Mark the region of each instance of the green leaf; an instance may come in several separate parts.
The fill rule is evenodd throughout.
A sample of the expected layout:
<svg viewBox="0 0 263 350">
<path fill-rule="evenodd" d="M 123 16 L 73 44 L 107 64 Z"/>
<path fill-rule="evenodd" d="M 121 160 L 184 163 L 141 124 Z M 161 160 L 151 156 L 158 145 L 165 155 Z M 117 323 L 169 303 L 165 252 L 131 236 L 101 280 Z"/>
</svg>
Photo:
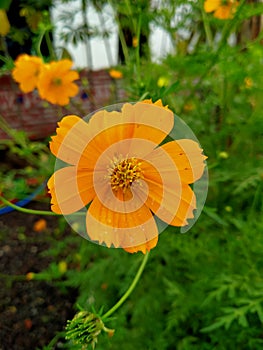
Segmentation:
<svg viewBox="0 0 263 350">
<path fill-rule="evenodd" d="M 242 327 L 246 327 L 245 328 L 249 326 L 247 319 L 245 314 L 243 314 L 238 318 L 238 322 Z"/>
<path fill-rule="evenodd" d="M 248 19 L 254 16 L 259 16 L 263 14 L 263 4 L 261 3 L 256 3 L 254 4 L 249 4 L 244 7 L 244 11 L 240 14 L 240 17 L 243 19 Z"/>
<path fill-rule="evenodd" d="M 174 92 L 178 89 L 179 83 L 179 81 L 176 81 L 176 82 L 172 84 L 168 87 L 160 94 L 160 98 L 162 98 Z"/>
<path fill-rule="evenodd" d="M 8 10 L 12 0 L 0 0 L 0 9 Z"/>
<path fill-rule="evenodd" d="M 224 220 L 216 213 L 216 209 L 215 208 L 211 208 L 206 206 L 203 210 L 205 214 L 215 221 L 219 224 L 224 226 L 228 226 L 228 223 Z"/>
<path fill-rule="evenodd" d="M 220 321 L 214 323 L 209 326 L 205 327 L 200 330 L 203 333 L 208 333 L 222 327 L 223 326 L 225 322 L 221 319 Z"/>
</svg>

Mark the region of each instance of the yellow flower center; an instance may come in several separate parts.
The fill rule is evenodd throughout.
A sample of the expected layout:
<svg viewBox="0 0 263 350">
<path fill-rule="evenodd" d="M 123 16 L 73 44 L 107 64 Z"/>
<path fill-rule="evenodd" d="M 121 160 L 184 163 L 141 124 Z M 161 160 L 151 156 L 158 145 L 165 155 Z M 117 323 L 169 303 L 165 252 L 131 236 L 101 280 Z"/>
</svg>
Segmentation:
<svg viewBox="0 0 263 350">
<path fill-rule="evenodd" d="M 53 77 L 52 83 L 53 85 L 60 86 L 62 83 L 62 79 L 57 77 L 55 77 L 54 79 Z"/>
<path fill-rule="evenodd" d="M 108 170 L 110 182 L 110 184 L 113 190 L 116 191 L 119 189 L 122 189 L 123 193 L 136 181 L 143 177 L 142 171 L 140 165 L 141 167 L 141 163 L 136 158 L 132 157 L 133 158 L 121 159 L 115 158 L 111 163 L 111 165 Z"/>
</svg>

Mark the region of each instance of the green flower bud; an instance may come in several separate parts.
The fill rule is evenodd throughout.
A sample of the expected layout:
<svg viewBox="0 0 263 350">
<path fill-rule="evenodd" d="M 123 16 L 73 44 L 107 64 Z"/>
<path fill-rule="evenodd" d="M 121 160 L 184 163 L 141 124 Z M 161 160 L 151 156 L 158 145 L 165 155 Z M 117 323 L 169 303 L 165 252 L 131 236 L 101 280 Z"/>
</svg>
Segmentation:
<svg viewBox="0 0 263 350">
<path fill-rule="evenodd" d="M 98 341 L 98 337 L 102 331 L 107 332 L 112 337 L 114 330 L 106 328 L 100 316 L 87 311 L 81 311 L 76 314 L 72 320 L 67 322 L 66 331 L 66 339 L 72 340 L 73 342 L 84 345 L 82 349 L 87 349 L 90 344 L 93 350 L 94 349 Z"/>
</svg>

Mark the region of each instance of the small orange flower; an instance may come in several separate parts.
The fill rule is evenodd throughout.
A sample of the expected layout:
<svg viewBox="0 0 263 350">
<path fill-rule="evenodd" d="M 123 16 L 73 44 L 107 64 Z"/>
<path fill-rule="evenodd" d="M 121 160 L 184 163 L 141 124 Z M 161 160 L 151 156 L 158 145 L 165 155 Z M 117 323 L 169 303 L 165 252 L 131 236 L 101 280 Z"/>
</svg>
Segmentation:
<svg viewBox="0 0 263 350">
<path fill-rule="evenodd" d="M 132 45 L 135 49 L 138 45 L 138 41 L 139 42 L 137 37 L 133 37 L 132 40 Z"/>
<path fill-rule="evenodd" d="M 79 74 L 75 71 L 69 70 L 72 66 L 73 62 L 67 59 L 64 59 L 57 62 L 51 62 L 50 64 L 46 64 L 42 70 L 37 85 L 40 97 L 44 99 L 53 104 L 57 104 L 63 106 L 69 104 L 69 98 L 75 96 L 78 92 L 78 86 L 72 81 L 79 79 Z"/>
<path fill-rule="evenodd" d="M 219 19 L 229 19 L 233 18 L 235 12 L 239 4 L 239 2 L 235 0 L 206 0 L 204 3 L 204 8 L 207 13 L 214 12 L 214 17 L 218 18 Z"/>
<path fill-rule="evenodd" d="M 109 69 L 109 74 L 111 77 L 111 78 L 115 79 L 119 79 L 123 78 L 123 75 L 121 71 L 115 69 L 111 69 L 110 71 Z"/>
<path fill-rule="evenodd" d="M 32 272 L 28 272 L 26 275 L 26 279 L 27 281 L 31 281 L 33 278 L 34 280 L 35 274 Z"/>
<path fill-rule="evenodd" d="M 97 111 L 90 119 L 88 123 L 76 116 L 72 115 L 64 117 L 57 128 L 57 134 L 53 136 L 50 145 L 51 152 L 59 159 L 69 165 L 57 169 L 48 182 L 48 186 L 51 197 L 52 211 L 66 216 L 71 224 L 76 218 L 84 218 L 82 222 L 78 222 L 78 226 L 82 228 L 80 233 L 91 240 L 110 247 L 120 247 L 131 253 L 139 251 L 145 253 L 156 246 L 159 234 L 156 219 L 161 219 L 166 225 L 181 226 L 187 225 L 189 219 L 194 217 L 193 212 L 196 207 L 196 199 L 193 189 L 188 185 L 193 183 L 201 177 L 205 166 L 204 162 L 205 158 L 197 142 L 189 139 L 183 139 L 171 141 L 161 144 L 174 127 L 174 116 L 171 110 L 163 106 L 160 100 L 153 104 L 150 99 L 133 104 L 124 103 L 120 112 L 116 111 L 109 112 L 105 110 Z"/>
<path fill-rule="evenodd" d="M 21 90 L 25 93 L 27 93 L 33 91 L 37 86 L 38 79 L 40 72 L 44 66 L 44 64 L 40 58 L 36 56 L 30 56 L 26 54 L 22 54 L 16 59 L 15 63 L 15 67 L 12 72 L 12 75 L 15 81 L 19 83 L 19 86 Z"/>
<path fill-rule="evenodd" d="M 47 223 L 45 219 L 40 219 L 34 223 L 33 230 L 36 232 L 41 232 L 45 230 L 46 230 L 47 226 Z"/>
</svg>

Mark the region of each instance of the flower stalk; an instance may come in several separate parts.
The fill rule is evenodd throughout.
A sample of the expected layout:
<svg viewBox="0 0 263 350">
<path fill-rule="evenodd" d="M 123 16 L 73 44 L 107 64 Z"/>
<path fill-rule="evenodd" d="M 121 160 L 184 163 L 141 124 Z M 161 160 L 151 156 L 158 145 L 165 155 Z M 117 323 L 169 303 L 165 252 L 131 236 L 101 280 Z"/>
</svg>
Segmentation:
<svg viewBox="0 0 263 350">
<path fill-rule="evenodd" d="M 115 305 L 102 316 L 102 319 L 105 319 L 111 316 L 126 300 L 130 295 L 136 286 L 143 272 L 149 257 L 149 251 L 147 251 L 135 276 L 132 282 L 127 290 L 124 294 Z"/>
<path fill-rule="evenodd" d="M 98 337 L 102 332 L 102 331 L 107 333 L 109 337 L 113 336 L 115 330 L 107 328 L 104 324 L 113 313 L 125 302 L 132 292 L 136 286 L 143 272 L 149 257 L 149 252 L 147 251 L 143 258 L 143 259 L 135 276 L 128 289 L 115 305 L 103 315 L 96 314 L 88 311 L 82 310 L 76 314 L 72 320 L 67 322 L 66 331 L 66 339 L 71 340 L 76 343 L 82 345 L 82 349 L 87 349 L 90 344 L 93 350 L 98 342 Z"/>
<path fill-rule="evenodd" d="M 18 206 L 4 198 L 5 197 L 0 196 L 0 202 L 2 201 L 4 204 L 16 210 L 27 214 L 40 215 L 45 215 L 58 216 L 61 215 L 50 211 L 41 210 L 37 210 L 29 209 Z"/>
</svg>

